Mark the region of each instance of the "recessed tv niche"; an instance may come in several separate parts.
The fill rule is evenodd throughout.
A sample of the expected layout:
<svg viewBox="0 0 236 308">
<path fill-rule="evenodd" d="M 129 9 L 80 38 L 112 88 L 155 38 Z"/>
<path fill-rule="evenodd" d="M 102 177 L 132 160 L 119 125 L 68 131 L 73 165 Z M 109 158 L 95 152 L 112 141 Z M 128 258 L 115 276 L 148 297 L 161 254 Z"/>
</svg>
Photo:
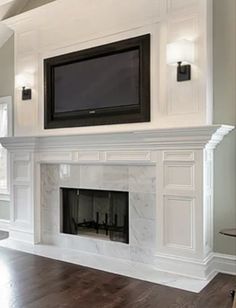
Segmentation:
<svg viewBox="0 0 236 308">
<path fill-rule="evenodd" d="M 55 57 L 44 60 L 45 106 L 45 129 L 53 128 L 74 127 L 125 123 L 146 122 L 150 121 L 150 34 L 145 35 L 121 41 Z"/>
</svg>

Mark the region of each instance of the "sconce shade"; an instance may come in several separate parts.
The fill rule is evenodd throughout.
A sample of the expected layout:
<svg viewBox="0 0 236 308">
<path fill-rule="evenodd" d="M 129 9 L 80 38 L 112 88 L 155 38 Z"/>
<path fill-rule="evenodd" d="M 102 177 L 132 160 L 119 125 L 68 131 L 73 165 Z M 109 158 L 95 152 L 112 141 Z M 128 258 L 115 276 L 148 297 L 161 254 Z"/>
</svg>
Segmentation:
<svg viewBox="0 0 236 308">
<path fill-rule="evenodd" d="M 19 89 L 22 89 L 23 87 L 27 88 L 31 88 L 33 84 L 33 75 L 29 73 L 25 73 L 17 75 L 16 74 L 15 81 L 15 87 Z"/>
<path fill-rule="evenodd" d="M 189 41 L 184 39 L 168 44 L 167 47 L 167 64 L 176 64 L 180 62 L 189 64 L 194 63 L 194 43 L 191 41 Z"/>
</svg>

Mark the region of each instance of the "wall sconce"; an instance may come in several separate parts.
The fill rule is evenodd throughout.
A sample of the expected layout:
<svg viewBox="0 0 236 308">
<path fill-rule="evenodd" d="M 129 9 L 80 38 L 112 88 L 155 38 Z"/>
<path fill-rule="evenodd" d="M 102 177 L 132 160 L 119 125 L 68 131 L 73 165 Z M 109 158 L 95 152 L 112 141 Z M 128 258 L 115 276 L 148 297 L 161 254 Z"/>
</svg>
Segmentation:
<svg viewBox="0 0 236 308">
<path fill-rule="evenodd" d="M 31 89 L 33 82 L 33 75 L 28 73 L 23 73 L 25 74 L 20 74 L 16 76 L 15 81 L 16 88 L 21 89 L 22 92 L 21 97 L 22 100 L 31 100 L 32 98 L 32 89 Z"/>
<path fill-rule="evenodd" d="M 31 100 L 32 98 L 32 90 L 30 88 L 22 87 L 22 100 Z"/>
<path fill-rule="evenodd" d="M 183 39 L 178 41 L 171 43 L 167 45 L 167 64 L 177 64 L 177 80 L 178 82 L 191 80 L 191 66 L 190 64 L 194 63 L 194 42 Z"/>
</svg>

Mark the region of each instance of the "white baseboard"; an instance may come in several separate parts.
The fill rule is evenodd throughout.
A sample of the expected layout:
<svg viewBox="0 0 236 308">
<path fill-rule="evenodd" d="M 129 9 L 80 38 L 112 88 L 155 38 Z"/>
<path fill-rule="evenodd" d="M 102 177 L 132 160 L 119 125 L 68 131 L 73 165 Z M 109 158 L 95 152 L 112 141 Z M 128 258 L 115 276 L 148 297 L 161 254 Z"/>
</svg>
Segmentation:
<svg viewBox="0 0 236 308">
<path fill-rule="evenodd" d="M 211 279 L 215 276 L 211 274 L 209 274 L 208 267 L 208 260 L 204 261 L 200 260 L 187 258 L 183 257 L 178 257 L 170 255 L 162 254 L 156 254 L 155 259 L 155 264 L 156 268 L 162 271 L 168 272 L 176 274 L 179 274 L 197 279 L 202 279 L 207 280 Z"/>
<path fill-rule="evenodd" d="M 236 275 L 236 256 L 224 254 L 216 253 L 211 253 L 204 261 L 200 260 L 186 258 L 167 255 L 156 255 L 155 266 L 159 270 L 176 274 L 180 274 L 186 276 L 197 279 L 204 279 L 208 281 L 214 278 L 217 273 L 224 273 L 234 275 Z"/>
<path fill-rule="evenodd" d="M 218 272 L 225 273 L 229 274 L 236 275 L 236 255 L 231 255 L 216 253 L 214 253 L 212 263 L 213 261 L 213 268 Z"/>
<path fill-rule="evenodd" d="M 6 220 L 0 219 L 0 230 L 3 231 L 7 231 L 8 233 L 9 230 L 10 224 L 9 220 Z"/>
<path fill-rule="evenodd" d="M 15 229 L 10 228 L 9 233 L 9 238 L 10 238 L 17 241 L 25 243 L 34 244 L 34 236 L 32 232 L 28 231 L 26 231 Z"/>
</svg>

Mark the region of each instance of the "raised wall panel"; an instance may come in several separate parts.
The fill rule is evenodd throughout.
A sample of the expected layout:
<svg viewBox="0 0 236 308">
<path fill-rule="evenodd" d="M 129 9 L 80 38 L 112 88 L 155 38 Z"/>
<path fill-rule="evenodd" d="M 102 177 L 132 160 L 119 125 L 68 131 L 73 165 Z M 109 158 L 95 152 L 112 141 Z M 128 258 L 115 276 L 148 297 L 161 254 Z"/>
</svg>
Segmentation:
<svg viewBox="0 0 236 308">
<path fill-rule="evenodd" d="M 165 163 L 164 166 L 164 188 L 169 189 L 167 188 L 188 189 L 194 189 L 194 165 L 192 164 L 186 165 L 188 164 L 183 164 Z"/>
<path fill-rule="evenodd" d="M 201 226 L 203 216 L 202 211 L 202 198 L 201 193 L 203 176 L 201 172 L 202 160 L 202 152 L 197 150 L 184 150 L 164 150 L 159 153 L 159 160 L 157 166 L 158 181 L 157 182 L 157 192 L 158 200 L 157 204 L 159 216 L 157 231 L 158 243 L 159 250 L 165 254 L 177 254 L 186 257 L 201 256 L 202 250 L 202 242 L 203 234 L 201 230 Z"/>
<path fill-rule="evenodd" d="M 163 154 L 163 160 L 166 161 L 194 161 L 194 152 L 192 151 L 164 151 Z"/>
<path fill-rule="evenodd" d="M 33 10 L 19 17 L 3 21 L 15 31 L 16 74 L 27 71 L 28 67 L 32 66 L 36 83 L 33 87 L 33 99 L 31 104 L 22 103 L 19 91 L 16 91 L 15 102 L 15 135 L 19 136 L 34 135 L 41 135 L 82 134 L 88 132 L 119 132 L 124 130 L 131 131 L 142 129 L 206 125 L 206 86 L 205 78 L 210 74 L 206 66 L 207 49 L 205 45 L 207 33 L 205 24 L 209 9 L 203 0 L 149 0 L 147 6 L 147 0 L 112 1 L 108 0 L 100 1 L 96 0 L 91 4 L 84 1 L 71 0 L 70 8 L 65 1 L 55 1 L 49 6 Z M 145 34 L 151 33 L 151 122 L 111 126 L 105 125 L 93 127 L 71 128 L 52 130 L 44 130 L 43 121 L 43 59 L 116 41 Z M 176 67 L 172 67 L 166 64 L 166 44 L 181 37 L 193 39 L 196 43 L 197 60 L 192 67 L 193 75 L 192 82 L 176 83 Z M 30 57 L 34 58 L 33 62 Z"/>
<path fill-rule="evenodd" d="M 13 177 L 14 181 L 29 181 L 30 179 L 30 163 L 26 161 L 14 161 L 13 170 Z"/>
<path fill-rule="evenodd" d="M 198 0 L 167 0 L 168 2 L 168 11 L 171 13 L 173 13 L 180 10 L 185 10 L 190 8 L 194 8 L 198 4 Z"/>
<path fill-rule="evenodd" d="M 175 247 L 180 248 L 193 249 L 194 243 L 193 239 L 194 219 L 194 200 L 192 199 L 178 197 L 172 196 L 165 196 L 164 199 L 164 241 L 166 246 Z"/>
<path fill-rule="evenodd" d="M 31 84 L 32 94 L 32 99 L 28 101 L 22 101 L 22 89 L 19 87 L 15 87 L 15 91 L 14 120 L 14 131 L 16 135 L 18 130 L 20 130 L 22 135 L 37 135 L 36 131 L 38 123 L 38 118 L 37 120 L 38 112 L 38 92 L 37 85 L 38 57 L 36 51 L 30 51 L 32 52 L 25 53 L 21 55 L 17 53 L 15 56 L 15 75 L 29 76 L 27 77 L 31 80 L 26 80 Z"/>
<path fill-rule="evenodd" d="M 27 153 L 25 153 L 15 152 L 17 153 L 13 153 L 12 156 L 14 161 L 29 161 L 30 159 L 30 155 L 27 151 Z"/>
<path fill-rule="evenodd" d="M 112 151 L 106 153 L 106 160 L 109 161 L 150 161 L 150 152 L 148 151 Z"/>
<path fill-rule="evenodd" d="M 43 162 L 48 162 L 52 161 L 61 162 L 72 162 L 72 154 L 71 152 L 67 152 L 59 151 L 61 152 L 57 151 L 59 152 L 43 152 L 39 153 L 39 160 Z"/>
<path fill-rule="evenodd" d="M 29 224 L 30 220 L 31 210 L 30 196 L 31 190 L 29 186 L 25 185 L 14 185 L 13 191 L 14 207 L 14 221 L 17 223 L 22 223 Z"/>
<path fill-rule="evenodd" d="M 100 152 L 98 151 L 79 151 L 77 152 L 73 152 L 73 161 L 99 161 L 100 159 Z"/>
<path fill-rule="evenodd" d="M 183 38 L 191 40 L 195 42 L 195 57 L 196 59 L 194 65 L 192 65 L 191 80 L 184 82 L 176 82 L 177 74 L 177 69 L 175 65 L 171 66 L 169 64 L 167 70 L 168 82 L 168 98 L 167 96 L 168 103 L 167 110 L 169 115 L 181 115 L 185 114 L 198 113 L 200 110 L 199 103 L 200 97 L 199 98 L 200 89 L 199 78 L 197 65 L 198 63 L 197 45 L 198 25 L 198 18 L 196 14 L 192 16 L 187 16 L 180 18 L 170 19 L 168 25 L 168 41 L 172 42 Z"/>
</svg>

